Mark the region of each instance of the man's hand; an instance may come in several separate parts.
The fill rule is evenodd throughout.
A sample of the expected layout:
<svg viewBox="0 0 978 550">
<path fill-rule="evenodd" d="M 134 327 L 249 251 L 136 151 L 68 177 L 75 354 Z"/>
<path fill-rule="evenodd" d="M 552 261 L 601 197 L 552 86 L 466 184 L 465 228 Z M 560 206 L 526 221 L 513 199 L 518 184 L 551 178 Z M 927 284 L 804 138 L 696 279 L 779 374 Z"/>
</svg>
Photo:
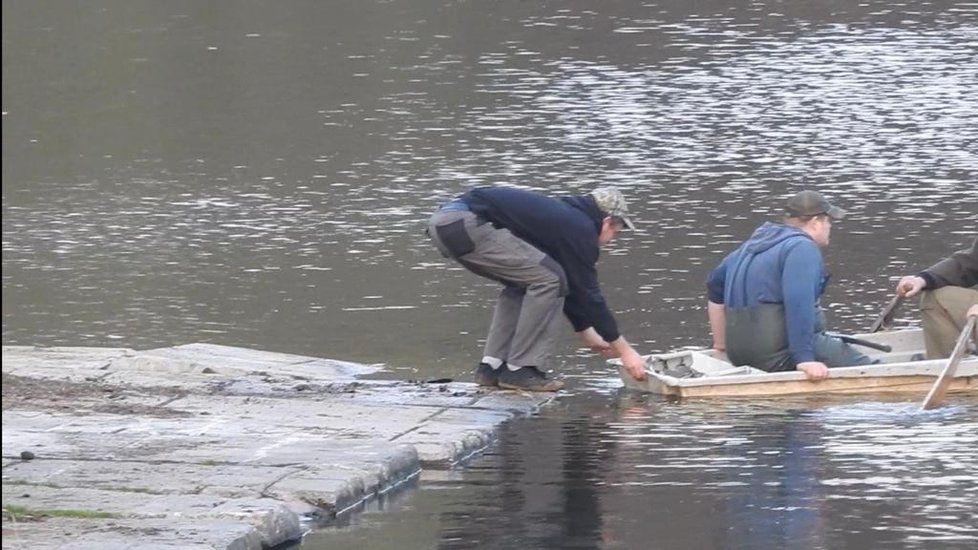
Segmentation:
<svg viewBox="0 0 978 550">
<path fill-rule="evenodd" d="M 643 381 L 647 379 L 646 370 L 646 365 L 645 361 L 637 352 L 631 351 L 631 353 L 626 353 L 621 356 L 621 361 L 626 370 L 632 378 L 638 381 Z"/>
<path fill-rule="evenodd" d="M 623 336 L 621 336 L 609 344 L 613 349 L 614 354 L 618 356 L 626 370 L 632 378 L 638 381 L 643 381 L 647 378 L 645 361 L 634 349 Z"/>
<path fill-rule="evenodd" d="M 906 276 L 901 278 L 896 288 L 897 295 L 903 297 L 912 297 L 918 294 L 922 290 L 924 289 L 927 283 L 924 279 L 918 276 Z"/>
<path fill-rule="evenodd" d="M 825 379 L 829 377 L 829 369 L 824 363 L 816 361 L 811 361 L 809 362 L 804 362 L 797 364 L 796 369 L 804 372 L 808 380 L 812 380 L 812 381 Z"/>
<path fill-rule="evenodd" d="M 967 317 L 978 317 L 978 304 L 975 304 L 970 307 L 967 312 Z"/>
<path fill-rule="evenodd" d="M 609 358 L 618 356 L 617 355 L 612 346 L 602 338 L 597 333 L 592 327 L 578 333 L 584 345 L 593 351 L 601 354 Z"/>
</svg>

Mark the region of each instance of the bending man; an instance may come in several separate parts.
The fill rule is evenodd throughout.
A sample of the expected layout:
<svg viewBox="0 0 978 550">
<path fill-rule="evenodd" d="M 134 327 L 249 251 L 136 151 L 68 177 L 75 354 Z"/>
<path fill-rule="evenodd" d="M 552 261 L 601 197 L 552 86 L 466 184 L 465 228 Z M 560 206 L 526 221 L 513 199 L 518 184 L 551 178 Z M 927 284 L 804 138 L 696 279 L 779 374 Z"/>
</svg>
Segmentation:
<svg viewBox="0 0 978 550">
<path fill-rule="evenodd" d="M 510 187 L 473 189 L 441 207 L 429 220 L 428 234 L 442 254 L 455 260 L 473 273 L 503 284 L 486 341 L 483 357 L 476 370 L 476 382 L 481 385 L 536 391 L 555 391 L 563 386 L 561 381 L 545 378 L 542 368 L 556 341 L 563 312 L 587 346 L 610 357 L 619 357 L 630 374 L 637 379 L 645 379 L 645 361 L 620 334 L 615 320 L 600 291 L 596 269 L 600 247 L 611 241 L 622 228 L 635 229 L 627 215 L 627 205 L 619 190 L 603 187 L 585 195 L 556 197 Z"/>
</svg>

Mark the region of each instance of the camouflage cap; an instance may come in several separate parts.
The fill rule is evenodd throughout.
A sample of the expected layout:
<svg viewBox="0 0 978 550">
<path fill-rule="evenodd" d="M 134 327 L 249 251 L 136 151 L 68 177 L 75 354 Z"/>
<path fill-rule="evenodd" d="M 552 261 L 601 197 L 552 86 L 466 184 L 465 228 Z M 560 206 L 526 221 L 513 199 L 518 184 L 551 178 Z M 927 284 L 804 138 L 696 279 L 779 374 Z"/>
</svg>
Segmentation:
<svg viewBox="0 0 978 550">
<path fill-rule="evenodd" d="M 634 230 L 635 226 L 628 217 L 627 204 L 623 195 L 618 189 L 610 187 L 603 187 L 594 190 L 590 193 L 599 209 L 606 216 L 620 219 L 627 228 Z"/>
<path fill-rule="evenodd" d="M 808 190 L 800 192 L 789 198 L 786 204 L 786 214 L 790 217 L 796 217 L 813 216 L 821 214 L 825 214 L 834 219 L 842 219 L 846 213 L 843 209 L 833 205 L 819 193 L 815 191 Z"/>
</svg>

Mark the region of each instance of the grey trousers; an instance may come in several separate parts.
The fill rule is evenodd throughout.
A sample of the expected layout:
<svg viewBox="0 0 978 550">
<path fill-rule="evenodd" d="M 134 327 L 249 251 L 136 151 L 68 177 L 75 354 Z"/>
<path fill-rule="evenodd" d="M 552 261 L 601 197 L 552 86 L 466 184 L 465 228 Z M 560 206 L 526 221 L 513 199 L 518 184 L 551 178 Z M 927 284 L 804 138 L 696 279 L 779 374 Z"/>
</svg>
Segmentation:
<svg viewBox="0 0 978 550">
<path fill-rule="evenodd" d="M 513 369 L 528 366 L 542 367 L 549 356 L 558 338 L 564 300 L 568 292 L 566 275 L 559 264 L 543 252 L 504 229 L 495 227 L 469 211 L 440 210 L 429 219 L 428 234 L 442 255 L 453 259 L 475 274 L 502 283 L 504 287 L 499 295 L 484 350 L 484 357 L 505 362 Z"/>
<path fill-rule="evenodd" d="M 966 313 L 969 308 L 978 303 L 978 289 L 952 286 L 946 286 L 935 290 L 922 293 L 921 298 L 921 312 L 922 318 L 921 325 L 924 332 L 926 351 L 928 359 L 946 358 L 950 356 L 966 321 Z"/>
</svg>

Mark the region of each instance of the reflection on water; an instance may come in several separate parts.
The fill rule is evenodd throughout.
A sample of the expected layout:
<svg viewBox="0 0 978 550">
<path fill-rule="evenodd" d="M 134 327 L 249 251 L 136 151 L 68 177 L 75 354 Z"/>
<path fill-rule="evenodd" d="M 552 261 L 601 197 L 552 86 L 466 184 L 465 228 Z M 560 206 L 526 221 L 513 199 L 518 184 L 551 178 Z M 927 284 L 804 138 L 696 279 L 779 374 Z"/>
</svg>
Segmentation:
<svg viewBox="0 0 978 550">
<path fill-rule="evenodd" d="M 538 417 L 516 421 L 505 427 L 495 448 L 460 472 L 427 474 L 418 488 L 384 502 L 382 515 L 375 508 L 347 520 L 342 527 L 322 529 L 307 536 L 301 548 L 572 548 L 973 548 L 978 540 L 975 449 L 978 442 L 978 405 L 972 400 L 952 399 L 947 408 L 920 413 L 918 402 L 884 396 L 676 402 L 657 397 L 615 393 L 573 395 Z"/>
<path fill-rule="evenodd" d="M 606 296 L 629 339 L 646 352 L 707 343 L 702 280 L 716 261 L 761 222 L 778 215 L 779 198 L 805 187 L 818 188 L 852 213 L 835 230 L 826 258 L 834 277 L 823 304 L 841 333 L 867 328 L 885 303 L 897 277 L 929 265 L 968 241 L 978 226 L 978 6 L 972 2 L 801 1 L 606 3 L 379 1 L 206 3 L 112 0 L 68 5 L 15 1 L 3 2 L 3 343 L 149 348 L 199 341 L 389 365 L 382 377 L 465 377 L 477 358 L 496 289 L 443 260 L 420 232 L 435 205 L 473 185 L 505 183 L 565 194 L 611 183 L 624 188 L 641 229 L 620 236 L 599 263 Z M 574 348 L 568 333 L 553 366 L 568 378 L 571 397 L 542 417 L 512 425 L 494 452 L 459 476 L 425 482 L 404 506 L 451 510 L 429 521 L 400 510 L 377 531 L 425 526 L 420 545 L 512 544 L 635 547 L 654 539 L 667 547 L 759 547 L 833 547 L 868 542 L 897 546 L 974 540 L 974 507 L 962 491 L 974 491 L 974 402 L 923 417 L 894 404 L 784 402 L 722 405 L 615 399 L 604 361 Z M 376 526 L 367 513 L 353 540 Z M 899 321 L 915 323 L 916 311 L 906 306 Z"/>
</svg>

